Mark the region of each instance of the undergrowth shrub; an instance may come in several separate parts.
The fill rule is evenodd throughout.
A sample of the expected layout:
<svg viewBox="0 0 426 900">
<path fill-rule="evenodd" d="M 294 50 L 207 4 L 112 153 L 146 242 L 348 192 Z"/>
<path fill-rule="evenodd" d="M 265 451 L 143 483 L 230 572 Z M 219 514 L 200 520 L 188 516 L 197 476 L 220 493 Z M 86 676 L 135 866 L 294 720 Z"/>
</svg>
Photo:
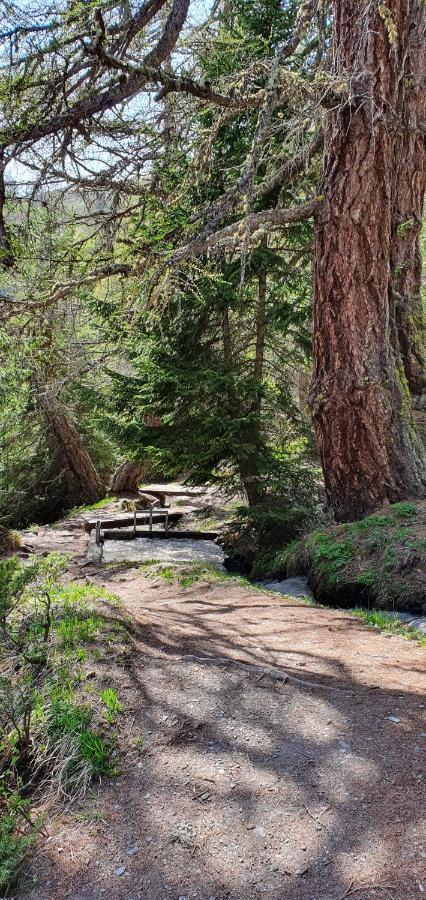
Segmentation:
<svg viewBox="0 0 426 900">
<path fill-rule="evenodd" d="M 318 492 L 312 491 L 312 502 L 299 503 L 278 497 L 271 498 L 254 507 L 238 507 L 238 523 L 233 525 L 226 541 L 225 550 L 231 557 L 245 556 L 248 563 L 241 574 L 250 574 L 252 578 L 262 578 L 271 576 L 277 568 L 276 557 L 282 549 L 323 519 L 324 513 L 320 503 Z"/>
<path fill-rule="evenodd" d="M 36 840 L 41 826 L 40 820 L 32 820 L 28 811 L 29 803 L 22 798 L 18 792 L 11 793 L 3 785 L 3 778 L 0 778 L 0 890 L 2 896 L 6 896 L 16 874 Z"/>
<path fill-rule="evenodd" d="M 106 719 L 111 726 L 122 707 L 116 693 L 111 687 L 103 699 L 90 692 L 86 679 L 86 663 L 98 640 L 107 645 L 122 635 L 122 626 L 102 609 L 107 603 L 109 610 L 119 602 L 114 596 L 94 585 L 63 584 L 61 578 L 68 561 L 63 555 L 52 555 L 24 565 L 16 556 L 0 561 L 0 802 L 3 814 L 0 829 L 0 895 L 5 895 L 15 871 L 37 834 L 38 825 L 26 814 L 22 796 L 55 796 L 70 800 L 84 794 L 92 780 L 113 773 L 111 754 L 116 742 L 114 732 L 103 733 L 102 722 Z"/>
</svg>

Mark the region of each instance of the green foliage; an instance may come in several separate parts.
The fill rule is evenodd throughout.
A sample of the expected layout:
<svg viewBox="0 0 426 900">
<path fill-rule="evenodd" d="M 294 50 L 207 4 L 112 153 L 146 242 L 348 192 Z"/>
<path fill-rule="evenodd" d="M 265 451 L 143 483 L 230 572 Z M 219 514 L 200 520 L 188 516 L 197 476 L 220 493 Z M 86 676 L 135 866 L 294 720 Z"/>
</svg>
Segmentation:
<svg viewBox="0 0 426 900">
<path fill-rule="evenodd" d="M 114 496 L 109 496 L 100 500 L 95 503 L 89 504 L 71 509 L 68 513 L 69 516 L 77 516 L 80 514 L 103 508 L 104 507 L 112 502 L 116 499 Z"/>
<path fill-rule="evenodd" d="M 56 434 L 42 410 L 39 399 L 42 384 L 51 388 L 58 402 L 62 404 L 99 472 L 107 475 L 115 465 L 116 448 L 99 426 L 98 409 L 102 392 L 106 387 L 106 376 L 100 374 L 100 358 L 104 352 L 96 316 L 85 311 L 88 295 L 78 294 L 70 305 L 45 308 L 44 297 L 51 292 L 55 279 L 68 279 L 82 263 L 80 251 L 72 248 L 80 242 L 72 225 L 66 226 L 53 198 L 43 206 L 31 205 L 26 209 L 21 205 L 11 213 L 18 218 L 23 237 L 22 254 L 18 249 L 14 279 L 5 271 L 0 271 L 0 289 L 13 296 L 17 289 L 30 297 L 34 307 L 29 315 L 25 304 L 20 304 L 8 319 L 0 337 L 0 517 L 4 524 L 19 527 L 35 521 L 55 521 L 62 512 L 84 500 L 84 491 L 65 462 Z"/>
<path fill-rule="evenodd" d="M 157 570 L 156 574 L 162 578 L 170 583 L 174 581 L 175 576 L 175 572 L 173 568 L 167 567 L 162 567 Z"/>
<path fill-rule="evenodd" d="M 114 746 L 114 734 L 105 737 L 99 724 L 106 705 L 108 722 L 112 725 L 122 708 L 113 687 L 101 693 L 98 703 L 85 676 L 88 655 L 96 639 L 106 644 L 119 634 L 120 624 L 108 621 L 112 609 L 119 604 L 114 596 L 94 585 L 63 584 L 60 580 L 68 559 L 58 554 L 52 554 L 25 566 L 16 556 L 0 562 L 0 579 L 4 628 L 0 631 L 0 755 L 2 762 L 0 785 L 0 806 L 6 806 L 0 825 L 0 887 L 5 889 L 37 834 L 37 825 L 26 815 L 21 823 L 20 818 L 25 809 L 20 800 L 22 791 L 28 795 L 41 778 L 45 789 L 65 798 L 73 798 L 86 792 L 92 779 L 112 774 L 111 753 Z M 99 611 L 107 605 L 105 614 Z"/>
<path fill-rule="evenodd" d="M 52 703 L 47 714 L 47 733 L 52 739 L 56 747 L 56 754 L 61 762 L 61 774 L 60 789 L 63 794 L 76 793 L 76 787 L 83 782 L 84 786 L 90 778 L 111 774 L 113 770 L 110 760 L 111 748 L 99 731 L 91 727 L 93 711 L 90 707 L 78 705 L 70 701 L 65 691 L 63 696 L 57 696 Z"/>
<path fill-rule="evenodd" d="M 100 698 L 106 709 L 105 719 L 111 725 L 114 723 L 118 714 L 123 711 L 123 706 L 119 701 L 117 692 L 112 688 L 106 688 L 100 692 Z"/>
<path fill-rule="evenodd" d="M 103 625 L 103 617 L 94 613 L 81 616 L 81 611 L 79 615 L 69 616 L 58 623 L 56 629 L 57 638 L 61 647 L 66 650 L 77 648 L 82 643 L 92 642 L 98 636 Z"/>
<path fill-rule="evenodd" d="M 391 606 L 402 609 L 421 609 L 424 598 L 424 568 L 426 560 L 426 543 L 422 536 L 417 537 L 417 528 L 423 534 L 424 516 L 418 504 L 411 501 L 405 501 L 391 506 L 386 514 L 376 514 L 368 516 L 361 520 L 323 531 L 316 530 L 300 541 L 294 542 L 274 556 L 269 562 L 268 575 L 291 574 L 302 571 L 313 571 L 320 592 L 338 595 L 340 605 L 345 602 L 345 584 L 352 593 L 355 585 L 359 586 L 359 596 L 381 606 Z"/>
<path fill-rule="evenodd" d="M 418 506 L 415 502 L 409 501 L 402 501 L 391 506 L 392 511 L 395 516 L 402 518 L 412 518 L 417 514 L 418 510 Z"/>
<path fill-rule="evenodd" d="M 312 556 L 314 563 L 318 565 L 326 575 L 327 579 L 330 584 L 336 583 L 342 575 L 342 572 L 353 559 L 354 555 L 354 542 L 350 539 L 339 541 L 335 540 L 331 534 L 326 532 L 315 532 L 306 540 L 306 546 L 308 551 Z"/>
<path fill-rule="evenodd" d="M 2 897 L 8 895 L 14 879 L 28 852 L 34 844 L 40 830 L 40 821 L 32 822 L 28 814 L 28 801 L 24 800 L 18 792 L 10 793 L 4 786 L 1 778 L 0 783 L 0 893 Z"/>
</svg>

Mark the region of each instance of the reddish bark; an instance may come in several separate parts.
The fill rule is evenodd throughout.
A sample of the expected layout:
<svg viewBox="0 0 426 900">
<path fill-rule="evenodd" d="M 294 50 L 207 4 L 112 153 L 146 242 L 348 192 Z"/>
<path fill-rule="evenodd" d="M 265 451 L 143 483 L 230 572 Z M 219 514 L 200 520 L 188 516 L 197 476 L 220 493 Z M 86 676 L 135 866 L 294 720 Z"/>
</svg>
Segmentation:
<svg viewBox="0 0 426 900">
<path fill-rule="evenodd" d="M 398 114 L 403 102 L 409 0 L 388 0 L 386 7 L 376 1 L 367 5 L 361 0 L 334 0 L 334 72 L 350 78 L 350 102 L 330 114 L 326 130 L 323 193 L 325 198 L 316 224 L 316 264 L 314 317 L 314 370 L 312 390 L 312 407 L 328 497 L 338 520 L 356 519 L 380 506 L 385 499 L 392 501 L 420 494 L 425 483 L 424 467 L 412 425 L 405 380 L 401 376 L 401 360 L 392 338 L 396 326 L 391 295 L 391 255 L 394 200 L 393 193 L 395 158 L 397 150 Z"/>
<path fill-rule="evenodd" d="M 421 261 L 419 238 L 422 226 L 424 198 L 426 183 L 426 7 L 423 0 L 411 0 L 409 14 L 408 49 L 404 86 L 405 92 L 401 134 L 399 138 L 398 163 L 395 167 L 395 187 L 392 264 L 394 297 L 399 346 L 407 381 L 412 394 L 421 395 L 425 389 L 425 329 L 421 298 Z"/>
</svg>

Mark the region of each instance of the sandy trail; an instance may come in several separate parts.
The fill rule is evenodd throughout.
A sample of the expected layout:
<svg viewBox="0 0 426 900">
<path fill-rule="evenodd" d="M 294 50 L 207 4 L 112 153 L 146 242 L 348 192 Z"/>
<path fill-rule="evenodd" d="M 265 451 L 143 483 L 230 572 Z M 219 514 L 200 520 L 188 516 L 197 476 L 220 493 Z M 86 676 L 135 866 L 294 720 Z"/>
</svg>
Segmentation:
<svg viewBox="0 0 426 900">
<path fill-rule="evenodd" d="M 425 754 L 425 653 L 416 643 L 368 629 L 345 612 L 317 608 L 228 581 L 181 586 L 148 579 L 130 570 L 116 575 L 92 572 L 89 577 L 121 595 L 130 616 L 132 652 L 125 664 L 110 651 L 101 662 L 103 685 L 110 677 L 119 682 L 126 713 L 120 736 L 119 777 L 106 782 L 77 809 L 55 815 L 49 823 L 50 836 L 27 866 L 21 897 L 50 900 L 110 898 L 114 900 L 255 900 L 342 900 L 346 898 L 420 898 L 426 891 Z M 268 676 L 270 669 L 290 679 Z"/>
</svg>

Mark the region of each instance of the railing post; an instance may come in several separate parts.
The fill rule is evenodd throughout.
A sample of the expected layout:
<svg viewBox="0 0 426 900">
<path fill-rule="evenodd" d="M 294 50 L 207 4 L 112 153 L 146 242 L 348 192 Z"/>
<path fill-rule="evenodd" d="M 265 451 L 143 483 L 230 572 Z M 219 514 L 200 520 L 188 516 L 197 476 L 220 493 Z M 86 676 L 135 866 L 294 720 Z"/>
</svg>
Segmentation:
<svg viewBox="0 0 426 900">
<path fill-rule="evenodd" d="M 152 533 L 153 521 L 153 508 L 151 505 L 149 512 L 149 532 Z"/>
<path fill-rule="evenodd" d="M 133 532 L 135 538 L 136 536 L 137 516 L 136 510 L 135 508 L 134 513 L 134 519 Z"/>
<path fill-rule="evenodd" d="M 96 543 L 98 546 L 101 542 L 100 538 L 101 526 L 101 520 L 97 520 L 96 522 L 96 526 L 95 537 Z"/>
<path fill-rule="evenodd" d="M 166 509 L 165 516 L 165 531 L 168 532 L 169 522 L 169 513 L 168 509 Z"/>
</svg>

